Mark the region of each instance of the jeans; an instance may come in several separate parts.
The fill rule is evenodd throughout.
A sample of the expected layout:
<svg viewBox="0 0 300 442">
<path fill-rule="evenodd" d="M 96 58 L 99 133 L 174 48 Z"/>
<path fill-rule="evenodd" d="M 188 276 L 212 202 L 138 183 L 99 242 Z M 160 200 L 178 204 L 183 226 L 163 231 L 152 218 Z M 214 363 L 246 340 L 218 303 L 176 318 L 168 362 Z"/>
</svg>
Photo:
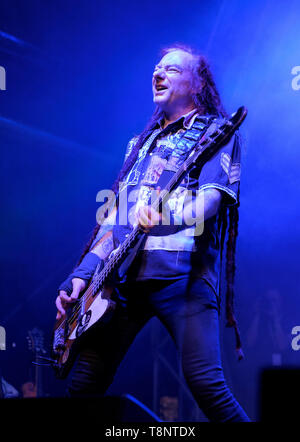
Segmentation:
<svg viewBox="0 0 300 442">
<path fill-rule="evenodd" d="M 68 391 L 69 397 L 98 396 L 103 395 L 112 382 L 117 369 L 136 335 L 151 317 L 157 316 L 167 329 L 174 341 L 179 354 L 185 379 L 197 403 L 209 420 L 213 422 L 245 422 L 250 420 L 244 411 L 234 398 L 225 381 L 222 366 L 219 339 L 219 318 L 218 303 L 214 292 L 204 280 L 198 279 L 183 278 L 178 280 L 154 280 L 120 284 L 115 293 L 118 298 L 117 307 L 111 320 L 106 324 L 97 324 L 90 334 L 86 333 Z"/>
</svg>

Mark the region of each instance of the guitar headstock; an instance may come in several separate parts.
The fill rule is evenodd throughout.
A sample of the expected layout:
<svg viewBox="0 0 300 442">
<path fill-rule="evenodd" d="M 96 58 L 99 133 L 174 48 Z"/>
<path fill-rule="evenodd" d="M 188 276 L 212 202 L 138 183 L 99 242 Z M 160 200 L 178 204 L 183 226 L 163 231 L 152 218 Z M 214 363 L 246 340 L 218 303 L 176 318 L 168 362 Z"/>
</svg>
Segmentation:
<svg viewBox="0 0 300 442">
<path fill-rule="evenodd" d="M 247 109 L 242 105 L 237 111 L 233 113 L 229 119 L 221 120 L 215 119 L 210 125 L 201 139 L 199 147 L 200 151 L 202 151 L 208 147 L 214 144 L 218 144 L 225 143 L 231 136 L 240 126 L 246 117 L 247 115 Z"/>
<path fill-rule="evenodd" d="M 29 331 L 28 332 L 27 339 L 28 343 L 28 347 L 30 351 L 37 355 L 45 354 L 47 352 L 44 348 L 44 335 L 43 331 L 36 327 Z"/>
<path fill-rule="evenodd" d="M 236 128 L 235 130 L 239 127 L 246 117 L 247 115 L 247 110 L 244 106 L 240 106 L 237 111 L 232 114 L 229 120 Z"/>
</svg>

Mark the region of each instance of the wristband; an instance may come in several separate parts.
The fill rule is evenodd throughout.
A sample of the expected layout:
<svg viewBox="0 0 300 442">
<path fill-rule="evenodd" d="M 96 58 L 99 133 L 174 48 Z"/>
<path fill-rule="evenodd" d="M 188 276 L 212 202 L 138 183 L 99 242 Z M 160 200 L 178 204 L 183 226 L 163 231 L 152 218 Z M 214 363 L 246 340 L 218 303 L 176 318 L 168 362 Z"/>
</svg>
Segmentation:
<svg viewBox="0 0 300 442">
<path fill-rule="evenodd" d="M 93 275 L 96 269 L 97 265 L 101 262 L 102 268 L 104 264 L 102 259 L 94 253 L 88 252 L 85 256 L 82 261 L 59 287 L 58 290 L 62 290 L 66 291 L 69 296 L 73 292 L 72 278 L 78 278 L 82 279 L 87 282 L 88 282 Z"/>
<path fill-rule="evenodd" d="M 100 257 L 94 253 L 92 252 L 88 252 L 85 256 L 82 261 L 77 268 L 75 268 L 73 272 L 71 274 L 72 278 L 80 278 L 88 282 L 93 275 L 95 271 L 98 264 L 102 261 Z"/>
<path fill-rule="evenodd" d="M 58 288 L 58 292 L 62 290 L 66 292 L 70 296 L 73 290 L 72 280 L 72 276 L 70 275 Z"/>
</svg>

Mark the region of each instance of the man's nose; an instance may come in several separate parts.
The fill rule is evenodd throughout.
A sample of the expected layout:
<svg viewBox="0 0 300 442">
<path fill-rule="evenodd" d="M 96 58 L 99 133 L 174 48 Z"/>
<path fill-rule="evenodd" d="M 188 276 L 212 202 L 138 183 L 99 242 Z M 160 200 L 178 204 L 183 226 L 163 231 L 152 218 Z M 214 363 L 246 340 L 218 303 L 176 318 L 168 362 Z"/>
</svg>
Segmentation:
<svg viewBox="0 0 300 442">
<path fill-rule="evenodd" d="M 153 78 L 156 80 L 165 78 L 165 70 L 162 68 L 158 68 L 160 69 L 155 70 L 153 74 Z"/>
</svg>

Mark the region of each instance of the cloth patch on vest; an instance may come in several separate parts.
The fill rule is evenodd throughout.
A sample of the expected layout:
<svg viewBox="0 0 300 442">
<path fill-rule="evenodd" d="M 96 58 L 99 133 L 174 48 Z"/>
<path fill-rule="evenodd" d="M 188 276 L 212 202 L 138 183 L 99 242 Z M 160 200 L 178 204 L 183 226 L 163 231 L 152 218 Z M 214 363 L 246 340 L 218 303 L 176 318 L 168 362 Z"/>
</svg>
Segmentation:
<svg viewBox="0 0 300 442">
<path fill-rule="evenodd" d="M 221 158 L 220 162 L 223 169 L 227 175 L 229 179 L 230 184 L 232 184 L 235 182 L 240 180 L 240 163 L 232 163 L 232 160 L 229 154 L 224 152 L 221 154 Z"/>
<path fill-rule="evenodd" d="M 166 164 L 167 160 L 164 159 L 157 155 L 152 155 L 151 158 L 150 165 L 149 165 L 144 177 L 142 181 L 141 180 L 141 185 L 145 185 L 152 186 L 157 183 L 163 171 Z"/>
</svg>

